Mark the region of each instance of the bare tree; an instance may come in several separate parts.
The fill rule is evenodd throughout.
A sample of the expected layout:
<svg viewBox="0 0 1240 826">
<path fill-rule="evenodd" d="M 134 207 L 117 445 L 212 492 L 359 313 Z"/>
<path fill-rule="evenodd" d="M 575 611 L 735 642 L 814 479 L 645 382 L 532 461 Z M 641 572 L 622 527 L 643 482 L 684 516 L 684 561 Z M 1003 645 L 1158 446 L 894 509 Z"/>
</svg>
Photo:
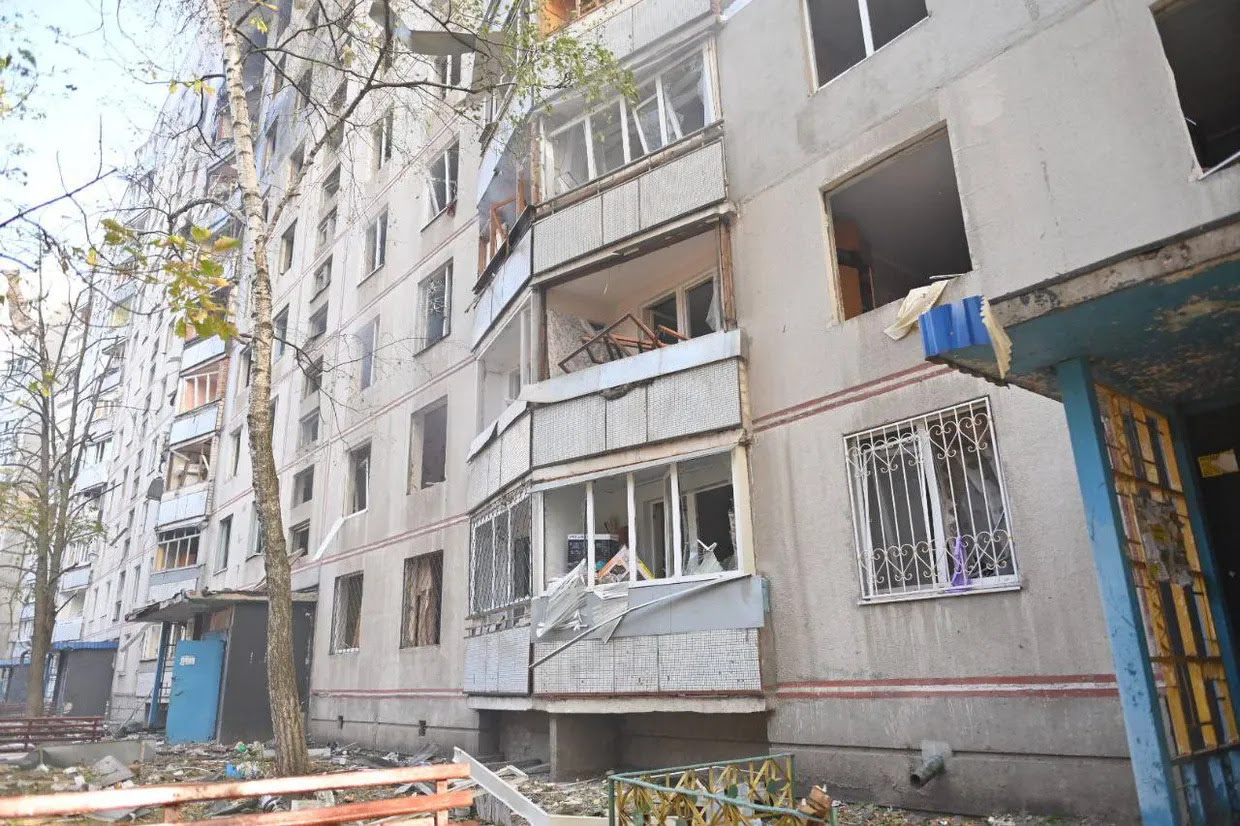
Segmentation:
<svg viewBox="0 0 1240 826">
<path fill-rule="evenodd" d="M 11 328 L 7 333 L 8 362 L 0 379 L 0 401 L 5 407 L 5 434 L 0 450 L 0 528 L 24 539 L 34 607 L 26 713 L 35 717 L 43 712 L 44 670 L 58 610 L 59 582 L 69 550 L 87 543 L 101 531 L 96 500 L 81 495 L 76 486 L 91 442 L 91 425 L 98 413 L 106 365 L 104 351 L 114 340 L 106 327 L 92 323 L 99 295 L 92 285 L 63 270 L 73 268 L 73 256 L 56 247 L 48 238 L 40 268 L 29 277 L 33 283 L 26 289 L 17 271 L 5 272 Z"/>
</svg>

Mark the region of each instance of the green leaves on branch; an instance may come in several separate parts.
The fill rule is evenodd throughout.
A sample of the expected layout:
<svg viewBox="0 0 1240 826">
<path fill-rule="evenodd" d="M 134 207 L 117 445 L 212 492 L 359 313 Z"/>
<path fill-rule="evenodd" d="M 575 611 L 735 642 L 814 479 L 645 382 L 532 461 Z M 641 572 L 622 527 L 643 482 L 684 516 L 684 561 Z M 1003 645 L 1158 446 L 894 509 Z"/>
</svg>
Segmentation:
<svg viewBox="0 0 1240 826">
<path fill-rule="evenodd" d="M 227 265 L 234 263 L 235 255 L 241 244 L 238 238 L 216 234 L 203 227 L 191 226 L 187 234 L 160 235 L 153 238 L 138 232 L 113 219 L 104 219 L 104 243 L 110 258 L 119 261 L 111 267 L 121 277 L 135 278 L 159 286 L 168 297 L 176 333 L 184 337 L 192 330 L 196 335 L 206 337 L 216 335 L 226 339 L 236 335 L 237 330 L 230 313 L 229 304 L 233 282 L 227 277 Z M 104 258 L 98 250 L 91 250 L 87 260 L 98 262 Z"/>
</svg>

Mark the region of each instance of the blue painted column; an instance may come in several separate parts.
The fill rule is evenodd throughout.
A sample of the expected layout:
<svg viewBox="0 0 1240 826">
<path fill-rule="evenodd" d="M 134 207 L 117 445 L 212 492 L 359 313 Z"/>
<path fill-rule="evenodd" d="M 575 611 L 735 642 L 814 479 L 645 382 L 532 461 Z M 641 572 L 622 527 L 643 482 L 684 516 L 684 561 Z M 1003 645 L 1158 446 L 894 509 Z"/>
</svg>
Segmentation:
<svg viewBox="0 0 1240 826">
<path fill-rule="evenodd" d="M 1058 364 L 1057 372 L 1098 579 L 1118 686 L 1141 815 L 1144 826 L 1177 826 L 1181 823 L 1170 759 L 1165 740 L 1159 701 L 1149 657 L 1142 615 L 1125 556 L 1125 536 L 1101 423 L 1098 404 L 1088 363 L 1078 359 Z"/>
<path fill-rule="evenodd" d="M 149 727 L 157 727 L 158 721 L 159 697 L 161 690 L 166 661 L 166 654 L 170 639 L 171 631 L 171 624 L 164 621 L 161 625 L 160 643 L 159 643 L 157 660 L 147 722 Z"/>
</svg>

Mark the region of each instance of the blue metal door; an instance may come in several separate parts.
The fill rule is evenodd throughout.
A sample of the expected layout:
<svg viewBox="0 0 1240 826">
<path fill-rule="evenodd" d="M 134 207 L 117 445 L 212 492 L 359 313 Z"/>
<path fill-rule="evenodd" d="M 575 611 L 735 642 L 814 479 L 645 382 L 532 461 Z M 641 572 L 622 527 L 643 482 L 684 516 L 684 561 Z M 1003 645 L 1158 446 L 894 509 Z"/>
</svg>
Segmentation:
<svg viewBox="0 0 1240 826">
<path fill-rule="evenodd" d="M 166 726 L 166 741 L 170 743 L 203 742 L 212 740 L 215 735 L 224 651 L 224 639 L 204 639 L 200 640 L 183 640 L 177 643 L 173 666 L 172 686 L 168 706 Z"/>
</svg>

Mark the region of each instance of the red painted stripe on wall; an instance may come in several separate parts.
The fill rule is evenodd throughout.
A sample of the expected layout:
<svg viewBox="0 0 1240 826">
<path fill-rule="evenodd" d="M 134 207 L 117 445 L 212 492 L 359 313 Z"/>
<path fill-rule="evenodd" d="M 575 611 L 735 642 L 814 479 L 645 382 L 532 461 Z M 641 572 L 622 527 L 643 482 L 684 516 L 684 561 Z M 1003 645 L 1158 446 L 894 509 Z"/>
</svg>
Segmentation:
<svg viewBox="0 0 1240 826">
<path fill-rule="evenodd" d="M 796 410 L 792 408 L 764 417 L 764 421 L 754 424 L 753 431 L 757 433 L 780 426 L 785 425 L 841 407 L 917 384 L 942 375 L 957 372 L 952 368 L 931 364 L 934 369 L 913 374 L 912 377 L 896 383 L 884 383 L 887 379 L 879 380 L 868 385 L 860 385 L 845 391 L 846 395 L 837 394 L 821 399 L 822 403 L 804 409 Z M 883 384 L 870 391 L 858 393 L 856 391 L 877 383 Z"/>
</svg>

